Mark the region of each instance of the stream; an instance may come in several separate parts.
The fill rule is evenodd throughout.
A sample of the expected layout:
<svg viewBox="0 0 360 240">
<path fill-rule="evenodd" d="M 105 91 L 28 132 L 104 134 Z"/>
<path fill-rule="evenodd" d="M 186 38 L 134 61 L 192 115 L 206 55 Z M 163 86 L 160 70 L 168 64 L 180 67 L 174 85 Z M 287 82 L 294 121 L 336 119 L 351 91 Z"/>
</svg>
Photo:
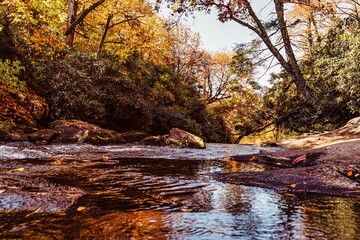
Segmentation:
<svg viewBox="0 0 360 240">
<path fill-rule="evenodd" d="M 0 180 L 0 239 L 359 239 L 360 227 L 360 200 L 311 195 L 297 196 L 290 194 L 279 194 L 272 190 L 224 183 L 215 180 L 211 174 L 221 172 L 264 171 L 270 168 L 254 163 L 242 163 L 228 160 L 226 156 L 254 154 L 262 150 L 282 150 L 274 148 L 262 148 L 249 145 L 207 144 L 207 149 L 177 149 L 173 148 L 135 145 L 125 145 L 107 146 L 75 145 L 21 146 L 11 145 L 0 145 L 0 172 L 3 176 Z M 37 183 L 31 183 L 32 179 L 36 179 Z"/>
</svg>

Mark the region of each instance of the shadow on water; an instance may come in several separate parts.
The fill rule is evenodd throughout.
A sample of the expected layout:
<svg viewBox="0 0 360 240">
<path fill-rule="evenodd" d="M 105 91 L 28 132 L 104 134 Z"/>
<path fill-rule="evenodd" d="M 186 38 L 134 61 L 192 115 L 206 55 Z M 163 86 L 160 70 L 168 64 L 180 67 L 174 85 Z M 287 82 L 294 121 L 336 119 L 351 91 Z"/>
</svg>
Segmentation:
<svg viewBox="0 0 360 240">
<path fill-rule="evenodd" d="M 41 175 L 48 183 L 58 186 L 68 186 L 81 189 L 84 193 L 71 207 L 64 211 L 55 212 L 17 211 L 3 209 L 0 213 L 0 238 L 5 239 L 172 239 L 357 239 L 360 228 L 360 202 L 355 199 L 347 199 L 311 196 L 300 198 L 293 195 L 280 195 L 271 190 L 223 183 L 214 180 L 209 173 L 220 172 L 261 171 L 266 169 L 262 166 L 252 163 L 244 163 L 223 160 L 215 154 L 210 160 L 204 159 L 208 154 L 194 152 L 193 149 L 186 153 L 172 152 L 171 159 L 163 159 L 164 155 L 152 152 L 152 158 L 133 158 L 99 159 L 92 161 L 68 161 L 61 171 L 55 171 L 56 162 L 36 160 L 34 166 L 29 159 L 12 161 L 17 167 L 21 162 L 26 163 L 26 168 L 37 176 Z M 188 160 L 186 154 L 196 156 L 198 160 Z M 181 160 L 173 159 L 180 156 Z M 0 192 L 0 202 L 3 200 Z"/>
</svg>

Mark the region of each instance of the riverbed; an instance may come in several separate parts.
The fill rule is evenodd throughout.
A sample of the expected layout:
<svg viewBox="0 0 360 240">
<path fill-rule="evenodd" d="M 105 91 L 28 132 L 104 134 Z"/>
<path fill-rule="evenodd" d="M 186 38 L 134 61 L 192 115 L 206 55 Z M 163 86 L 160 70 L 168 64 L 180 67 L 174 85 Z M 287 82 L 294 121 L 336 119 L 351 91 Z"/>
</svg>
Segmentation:
<svg viewBox="0 0 360 240">
<path fill-rule="evenodd" d="M 309 195 L 297 196 L 290 194 L 280 194 L 268 189 L 229 184 L 217 181 L 213 176 L 214 173 L 224 173 L 258 171 L 268 170 L 270 168 L 253 162 L 243 163 L 229 160 L 226 156 L 256 154 L 261 150 L 274 151 L 282 149 L 270 148 L 261 148 L 249 145 L 207 144 L 207 149 L 181 149 L 135 145 L 100 146 L 84 145 L 58 145 L 36 146 L 16 145 L 0 146 L 0 172 L 2 176 L 0 183 L 0 239 L 178 239 L 358 239 L 357 235 L 360 231 L 360 200 Z"/>
</svg>

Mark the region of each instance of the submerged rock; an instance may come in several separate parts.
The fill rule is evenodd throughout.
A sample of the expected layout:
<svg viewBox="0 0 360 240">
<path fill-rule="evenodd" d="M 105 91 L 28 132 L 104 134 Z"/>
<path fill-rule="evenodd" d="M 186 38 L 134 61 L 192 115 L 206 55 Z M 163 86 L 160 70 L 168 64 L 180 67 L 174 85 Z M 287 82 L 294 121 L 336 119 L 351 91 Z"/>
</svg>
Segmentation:
<svg viewBox="0 0 360 240">
<path fill-rule="evenodd" d="M 50 124 L 50 128 L 57 131 L 59 134 L 53 142 L 70 143 L 78 143 L 103 144 L 109 144 L 122 143 L 124 142 L 121 136 L 118 132 L 112 130 L 100 128 L 99 126 L 85 122 L 77 120 L 59 120 Z"/>
<path fill-rule="evenodd" d="M 32 176 L 24 176 L 19 172 L 18 174 L 9 170 L 0 176 L 1 189 L 0 210 L 33 211 L 38 213 L 51 212 L 57 212 L 66 210 L 80 197 L 85 193 L 81 189 L 74 187 L 61 185 L 52 183 L 43 178 Z M 23 170 L 27 172 L 27 169 Z"/>
</svg>

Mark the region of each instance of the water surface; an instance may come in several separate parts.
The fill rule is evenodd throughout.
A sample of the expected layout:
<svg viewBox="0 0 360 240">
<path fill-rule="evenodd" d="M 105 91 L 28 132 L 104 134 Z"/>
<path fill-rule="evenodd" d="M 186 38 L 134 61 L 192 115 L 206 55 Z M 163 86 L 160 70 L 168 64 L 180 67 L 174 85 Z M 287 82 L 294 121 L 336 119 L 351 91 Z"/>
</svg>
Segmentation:
<svg viewBox="0 0 360 240">
<path fill-rule="evenodd" d="M 61 145 L 47 146 L 37 149 L 32 149 L 4 146 L 0 146 L 0 160 L 14 167 L 23 167 L 35 176 L 44 178 L 47 182 L 57 185 L 64 185 L 81 189 L 85 194 L 76 201 L 69 209 L 62 211 L 22 211 L 3 208 L 0 212 L 0 238 L 45 239 L 357 239 L 360 231 L 360 202 L 355 199 L 346 199 L 329 197 L 281 195 L 272 190 L 221 183 L 212 178 L 212 173 L 221 172 L 262 171 L 267 169 L 263 166 L 252 163 L 241 163 L 227 160 L 225 156 L 258 153 L 261 148 L 250 146 L 215 144 L 208 144 L 206 150 L 190 149 L 176 149 L 164 147 L 150 147 L 130 145 L 98 147 L 89 145 Z M 3 198 L 0 193 L 0 201 L 10 201 Z"/>
</svg>

